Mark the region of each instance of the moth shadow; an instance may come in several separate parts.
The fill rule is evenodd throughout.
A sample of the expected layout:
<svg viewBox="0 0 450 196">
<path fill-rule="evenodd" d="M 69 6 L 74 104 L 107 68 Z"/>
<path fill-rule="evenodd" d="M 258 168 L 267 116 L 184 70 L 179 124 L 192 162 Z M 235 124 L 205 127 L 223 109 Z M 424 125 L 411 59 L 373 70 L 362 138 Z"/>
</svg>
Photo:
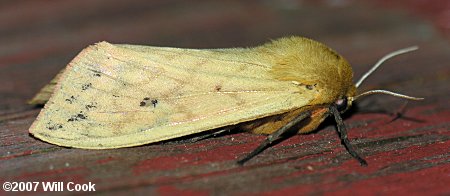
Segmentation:
<svg viewBox="0 0 450 196">
<path fill-rule="evenodd" d="M 384 124 L 389 124 L 395 121 L 400 119 L 414 122 L 419 123 L 423 123 L 427 121 L 420 119 L 404 115 L 406 108 L 406 103 L 396 110 L 394 111 L 388 110 L 382 107 L 373 100 L 364 104 L 358 103 L 354 103 L 351 108 L 347 111 L 341 115 L 341 116 L 345 124 L 345 120 L 356 114 L 384 114 L 392 117 Z M 304 134 L 315 134 L 320 131 L 329 129 L 330 127 L 334 127 L 336 130 L 336 121 L 330 116 L 323 121 L 316 130 Z"/>
<path fill-rule="evenodd" d="M 368 102 L 364 103 L 356 103 L 352 108 L 354 111 L 354 113 L 367 114 L 384 114 L 392 117 L 391 118 L 386 124 L 388 124 L 400 119 L 404 120 L 419 123 L 423 123 L 427 121 L 418 118 L 412 117 L 405 115 L 407 108 L 408 101 L 405 102 L 399 107 L 394 110 L 389 110 L 383 107 L 380 107 L 381 104 L 379 104 L 374 100 L 369 100 Z"/>
<path fill-rule="evenodd" d="M 244 132 L 244 131 L 238 129 L 237 127 L 233 126 L 229 126 L 227 127 L 223 127 L 207 131 L 205 131 L 193 134 L 180 137 L 153 143 L 147 145 L 164 145 L 183 144 L 190 144 L 209 139 L 214 138 L 218 138 L 224 136 L 233 135 L 238 134 Z"/>
</svg>

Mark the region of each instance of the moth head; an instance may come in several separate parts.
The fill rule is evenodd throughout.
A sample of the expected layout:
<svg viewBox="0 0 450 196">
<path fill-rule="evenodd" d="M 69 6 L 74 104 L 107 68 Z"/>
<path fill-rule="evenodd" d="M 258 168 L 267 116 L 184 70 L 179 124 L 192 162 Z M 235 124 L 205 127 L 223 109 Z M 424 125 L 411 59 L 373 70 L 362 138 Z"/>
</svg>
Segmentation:
<svg viewBox="0 0 450 196">
<path fill-rule="evenodd" d="M 366 78 L 372 74 L 382 63 L 391 58 L 398 55 L 406 53 L 412 51 L 416 50 L 419 48 L 416 46 L 406 48 L 402 49 L 390 53 L 381 58 L 377 63 L 358 80 L 355 85 L 351 87 L 345 95 L 335 101 L 334 105 L 335 104 L 339 112 L 343 113 L 344 112 L 349 109 L 353 102 L 357 99 L 364 96 L 374 94 L 385 94 L 406 99 L 415 100 L 423 100 L 423 98 L 414 97 L 406 95 L 385 90 L 371 90 L 358 94 L 357 95 L 356 90 Z"/>
</svg>

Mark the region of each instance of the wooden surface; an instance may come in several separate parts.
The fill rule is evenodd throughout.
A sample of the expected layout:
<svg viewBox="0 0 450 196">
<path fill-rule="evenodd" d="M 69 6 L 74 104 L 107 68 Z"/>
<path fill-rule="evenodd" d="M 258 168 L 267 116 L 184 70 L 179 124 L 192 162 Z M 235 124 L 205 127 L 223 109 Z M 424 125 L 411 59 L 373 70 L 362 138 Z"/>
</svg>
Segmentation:
<svg viewBox="0 0 450 196">
<path fill-rule="evenodd" d="M 309 1 L 196 1 L 151 1 L 129 0 L 95 1 L 82 0 L 78 1 L 0 1 L 0 182 L 56 182 L 95 183 L 97 193 L 119 194 L 146 193 L 166 195 L 253 194 L 294 194 L 299 195 L 348 194 L 450 195 L 450 92 L 450 45 L 445 14 L 450 9 L 446 1 L 427 1 L 440 11 L 423 9 L 414 3 L 390 7 L 388 1 L 321 1 L 313 3 Z M 420 45 L 419 51 L 390 60 L 364 83 L 361 90 L 380 88 L 426 98 L 420 102 L 409 102 L 401 117 L 393 121 L 394 113 L 400 110 L 405 100 L 381 95 L 364 98 L 344 117 L 349 130 L 349 136 L 357 150 L 367 159 L 369 167 L 361 167 L 341 146 L 331 120 L 313 134 L 295 136 L 268 149 L 242 167 L 235 164 L 236 159 L 245 155 L 264 140 L 264 136 L 240 133 L 203 140 L 195 143 L 183 142 L 171 142 L 114 150 L 87 150 L 63 148 L 37 140 L 28 134 L 28 129 L 41 109 L 25 103 L 83 48 L 102 39 L 109 42 L 196 48 L 217 48 L 255 45 L 283 35 L 298 35 L 310 37 L 334 48 L 352 63 L 356 79 L 384 54 L 397 49 L 413 45 Z M 1 190 L 0 195 L 8 193 Z"/>
</svg>

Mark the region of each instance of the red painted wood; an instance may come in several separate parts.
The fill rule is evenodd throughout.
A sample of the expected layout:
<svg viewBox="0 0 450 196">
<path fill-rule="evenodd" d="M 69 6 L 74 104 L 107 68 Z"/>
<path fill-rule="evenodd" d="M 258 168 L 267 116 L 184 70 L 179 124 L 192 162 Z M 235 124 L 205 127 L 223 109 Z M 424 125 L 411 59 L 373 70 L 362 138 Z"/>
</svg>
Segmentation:
<svg viewBox="0 0 450 196">
<path fill-rule="evenodd" d="M 58 182 L 95 183 L 97 192 L 111 194 L 149 194 L 174 195 L 247 194 L 279 195 L 283 194 L 372 195 L 450 195 L 450 150 L 450 87 L 450 47 L 446 30 L 440 25 L 449 9 L 439 0 L 428 1 L 425 8 L 418 0 L 407 3 L 393 3 L 386 1 L 269 1 L 253 2 L 231 1 L 153 1 L 131 0 L 130 1 L 17 1 L 0 3 L 0 182 Z M 105 40 L 115 43 L 126 43 L 199 48 L 247 46 L 257 45 L 269 39 L 292 34 L 307 36 L 323 42 L 333 47 L 350 61 L 357 78 L 383 55 L 393 50 L 412 45 L 420 45 L 419 51 L 390 60 L 364 83 L 361 90 L 380 88 L 426 98 L 423 102 L 410 101 L 401 118 L 393 121 L 393 114 L 405 101 L 387 96 L 371 96 L 358 101 L 357 106 L 347 114 L 344 120 L 349 129 L 349 136 L 358 152 L 367 159 L 369 167 L 362 167 L 342 148 L 330 120 L 315 133 L 292 137 L 268 149 L 243 166 L 236 165 L 235 161 L 248 153 L 264 140 L 264 136 L 245 133 L 232 134 L 193 143 L 176 141 L 114 150 L 87 150 L 63 148 L 37 140 L 28 134 L 28 129 L 41 109 L 25 103 L 83 48 L 92 43 Z"/>
</svg>

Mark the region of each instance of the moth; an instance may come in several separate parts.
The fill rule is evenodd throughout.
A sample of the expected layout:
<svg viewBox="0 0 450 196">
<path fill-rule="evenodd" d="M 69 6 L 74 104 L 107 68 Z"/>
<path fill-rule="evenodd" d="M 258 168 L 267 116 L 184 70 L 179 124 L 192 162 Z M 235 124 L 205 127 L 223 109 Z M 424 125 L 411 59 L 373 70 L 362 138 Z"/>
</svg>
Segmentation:
<svg viewBox="0 0 450 196">
<path fill-rule="evenodd" d="M 242 164 L 253 157 L 292 130 L 300 134 L 313 131 L 329 116 L 333 116 L 337 124 L 337 130 L 343 144 L 350 154 L 363 165 L 367 165 L 366 161 L 358 155 L 349 142 L 346 129 L 340 114 L 347 110 L 357 98 L 370 94 L 381 93 L 414 100 L 423 99 L 383 90 L 373 90 L 358 94 L 356 90 L 365 79 L 386 60 L 396 55 L 416 50 L 417 47 L 406 48 L 389 54 L 383 58 L 354 84 L 352 67 L 342 56 L 323 44 L 307 38 L 292 36 L 271 41 L 263 45 L 251 48 L 209 49 L 190 49 L 117 44 L 102 42 L 88 47 L 79 53 L 55 79 L 38 94 L 32 103 L 47 103 L 29 129 L 33 136 L 47 142 L 61 146 L 89 149 L 107 149 L 137 146 L 167 140 L 210 130 L 224 131 L 232 127 L 259 134 L 268 134 L 267 139 L 251 153 L 238 161 Z"/>
</svg>

